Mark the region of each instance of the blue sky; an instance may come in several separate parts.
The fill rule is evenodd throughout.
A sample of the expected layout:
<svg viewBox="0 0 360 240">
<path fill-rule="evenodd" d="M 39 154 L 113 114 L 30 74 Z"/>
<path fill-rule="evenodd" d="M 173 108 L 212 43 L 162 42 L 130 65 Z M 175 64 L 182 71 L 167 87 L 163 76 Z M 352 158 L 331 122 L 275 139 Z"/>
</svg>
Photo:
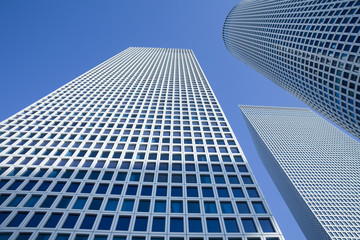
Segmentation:
<svg viewBox="0 0 360 240">
<path fill-rule="evenodd" d="M 299 107 L 306 107 L 303 103 L 230 55 L 225 48 L 222 39 L 222 26 L 227 13 L 239 2 L 232 0 L 225 1 L 213 0 L 154 0 L 150 1 L 142 0 L 114 0 L 40 1 L 0 0 L 0 77 L 1 81 L 0 96 L 0 121 L 7 118 L 83 73 L 128 47 L 154 47 L 189 48 L 193 50 L 219 101 L 234 131 L 276 219 L 286 239 L 299 240 L 306 239 L 303 235 L 266 171 L 258 156 L 237 104 L 250 105 L 265 105 Z"/>
</svg>

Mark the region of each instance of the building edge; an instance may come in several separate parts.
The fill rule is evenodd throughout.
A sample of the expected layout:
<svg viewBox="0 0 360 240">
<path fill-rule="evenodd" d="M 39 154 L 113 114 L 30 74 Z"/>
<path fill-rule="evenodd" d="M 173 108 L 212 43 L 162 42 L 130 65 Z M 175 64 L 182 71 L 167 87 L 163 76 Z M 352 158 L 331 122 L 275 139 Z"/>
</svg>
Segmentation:
<svg viewBox="0 0 360 240">
<path fill-rule="evenodd" d="M 247 106 L 239 105 L 240 109 L 257 151 L 263 164 L 268 172 L 279 191 L 303 233 L 308 240 L 332 240 L 321 224 L 301 196 L 289 179 L 284 171 L 280 165 L 271 153 L 270 151 L 247 118 L 241 108 L 251 107 L 253 106 Z"/>
</svg>

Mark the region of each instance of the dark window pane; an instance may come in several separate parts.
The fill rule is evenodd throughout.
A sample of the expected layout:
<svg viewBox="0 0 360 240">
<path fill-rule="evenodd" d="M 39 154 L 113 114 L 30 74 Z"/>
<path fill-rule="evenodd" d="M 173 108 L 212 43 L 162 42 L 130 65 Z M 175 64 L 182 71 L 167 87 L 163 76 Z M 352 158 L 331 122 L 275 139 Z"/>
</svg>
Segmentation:
<svg viewBox="0 0 360 240">
<path fill-rule="evenodd" d="M 18 227 L 24 219 L 27 216 L 28 212 L 18 212 L 17 214 L 11 221 L 7 226 L 8 227 Z"/>
<path fill-rule="evenodd" d="M 241 218 L 242 222 L 245 232 L 257 232 L 257 230 L 254 222 L 253 219 L 249 218 L 244 218 L 246 219 L 242 219 Z"/>
<path fill-rule="evenodd" d="M 265 218 L 261 219 L 261 217 L 259 220 L 261 227 L 264 233 L 265 232 L 275 232 L 275 230 L 270 220 L 271 219 Z"/>
<path fill-rule="evenodd" d="M 219 220 L 215 218 L 216 219 L 210 218 L 206 219 L 206 220 L 208 232 L 221 232 Z"/>
<path fill-rule="evenodd" d="M 45 215 L 46 214 L 42 212 L 40 213 L 35 213 L 34 215 L 29 221 L 26 226 L 27 227 L 37 227 L 38 225 Z"/>
<path fill-rule="evenodd" d="M 165 218 L 161 217 L 155 217 L 153 218 L 152 231 L 155 232 L 164 232 L 165 230 Z"/>
<path fill-rule="evenodd" d="M 129 227 L 129 225 L 131 217 L 129 216 L 119 216 L 119 219 L 117 223 L 116 230 L 124 231 L 128 231 Z"/>
<path fill-rule="evenodd" d="M 110 230 L 112 224 L 113 218 L 113 216 L 105 216 L 107 215 L 103 216 L 102 217 L 99 224 L 98 229 L 101 230 Z"/>
<path fill-rule="evenodd" d="M 148 217 L 136 217 L 134 229 L 134 231 L 146 231 L 147 227 Z"/>
<path fill-rule="evenodd" d="M 44 227 L 47 228 L 55 228 L 58 223 L 59 222 L 61 217 L 62 217 L 62 213 L 52 213 Z"/>
<path fill-rule="evenodd" d="M 77 214 L 69 214 L 62 227 L 63 228 L 74 228 L 75 225 L 79 217 L 79 215 Z"/>
<path fill-rule="evenodd" d="M 82 223 L 80 227 L 80 229 L 92 229 L 93 226 L 96 218 L 96 215 L 85 215 L 85 216 Z"/>
<path fill-rule="evenodd" d="M 264 206 L 262 202 L 252 202 L 252 204 L 256 213 L 267 213 Z"/>
<path fill-rule="evenodd" d="M 201 232 L 203 231 L 202 228 L 201 218 L 189 218 L 188 222 L 189 228 L 189 232 Z"/>
<path fill-rule="evenodd" d="M 245 202 L 238 202 L 236 203 L 238 210 L 238 212 L 241 213 L 250 213 L 250 210 L 247 203 Z"/>
<path fill-rule="evenodd" d="M 189 201 L 188 204 L 188 212 L 191 213 L 200 213 L 200 209 L 199 202 L 195 201 Z"/>
<path fill-rule="evenodd" d="M 183 232 L 184 227 L 183 224 L 183 219 L 181 218 L 171 218 L 170 221 L 170 232 Z"/>
<path fill-rule="evenodd" d="M 224 219 L 226 231 L 229 232 L 239 232 L 239 229 L 237 224 L 236 219 Z"/>
</svg>

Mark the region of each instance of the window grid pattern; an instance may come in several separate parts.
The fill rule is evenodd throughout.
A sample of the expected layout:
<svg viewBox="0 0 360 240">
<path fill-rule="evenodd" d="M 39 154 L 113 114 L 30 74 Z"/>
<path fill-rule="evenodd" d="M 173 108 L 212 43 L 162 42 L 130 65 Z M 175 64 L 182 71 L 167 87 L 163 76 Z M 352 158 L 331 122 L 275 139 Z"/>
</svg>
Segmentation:
<svg viewBox="0 0 360 240">
<path fill-rule="evenodd" d="M 192 51 L 183 49 L 128 48 L 6 120 L 0 124 L 0 238 L 23 239 L 150 239 L 155 240 L 166 239 L 179 240 L 184 239 L 279 240 L 283 237 L 265 201 L 236 139 Z"/>
<path fill-rule="evenodd" d="M 263 161 L 278 188 L 308 239 L 328 239 L 324 237 L 318 237 L 323 230 L 316 229 L 316 225 L 325 230 L 331 239 L 360 239 L 359 193 L 360 149 L 360 143 L 356 141 L 316 114 L 309 109 L 254 106 L 240 106 Z M 280 179 L 284 174 L 284 178 Z M 291 190 L 295 187 L 295 191 Z"/>
<path fill-rule="evenodd" d="M 360 139 L 360 0 L 309 0 L 305 1 L 289 0 L 252 0 L 241 2 L 231 10 L 226 19 L 223 30 L 223 36 L 226 47 L 232 55 L 250 66 L 307 104 L 311 107 L 355 136 Z"/>
</svg>

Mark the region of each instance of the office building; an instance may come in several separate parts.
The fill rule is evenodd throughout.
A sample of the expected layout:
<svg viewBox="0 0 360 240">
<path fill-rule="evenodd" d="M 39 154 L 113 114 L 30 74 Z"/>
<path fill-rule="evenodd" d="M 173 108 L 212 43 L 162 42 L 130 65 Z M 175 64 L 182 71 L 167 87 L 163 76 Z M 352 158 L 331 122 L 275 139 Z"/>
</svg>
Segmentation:
<svg viewBox="0 0 360 240">
<path fill-rule="evenodd" d="M 0 125 L 0 174 L 0 239 L 44 239 L 147 240 L 282 240 L 282 235 L 266 203 L 236 139 L 214 94 L 192 51 L 184 49 L 128 48 L 4 121 Z"/>
<path fill-rule="evenodd" d="M 360 0 L 311 0 L 305 1 L 289 0 L 244 0 L 234 7 L 228 15 L 224 24 L 223 35 L 225 46 L 231 54 L 298 98 L 327 118 L 360 139 L 360 16 Z"/>
<path fill-rule="evenodd" d="M 359 200 L 360 180 L 359 176 L 360 168 L 360 143 L 355 140 L 310 110 L 301 108 L 266 107 L 260 106 L 240 106 L 242 112 L 261 158 L 264 164 L 307 239 L 327 239 L 346 240 L 360 239 L 360 223 Z"/>
</svg>

